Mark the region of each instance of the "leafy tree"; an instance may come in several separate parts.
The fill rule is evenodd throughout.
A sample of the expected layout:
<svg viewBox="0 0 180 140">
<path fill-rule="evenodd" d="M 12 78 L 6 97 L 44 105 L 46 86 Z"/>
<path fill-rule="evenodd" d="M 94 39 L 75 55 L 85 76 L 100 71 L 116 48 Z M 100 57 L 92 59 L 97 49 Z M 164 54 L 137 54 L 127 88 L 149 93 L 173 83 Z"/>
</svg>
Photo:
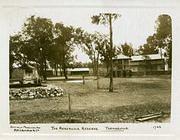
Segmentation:
<svg viewBox="0 0 180 140">
<path fill-rule="evenodd" d="M 97 79 L 100 79 L 98 78 L 99 76 L 98 72 L 99 64 L 99 60 L 101 60 L 101 62 L 105 63 L 107 67 L 107 73 L 109 73 L 110 57 L 110 47 L 109 36 L 107 35 L 102 34 L 98 32 L 96 32 L 92 34 L 90 34 L 86 32 L 81 29 L 78 29 L 78 33 L 80 33 L 79 35 L 79 39 L 78 39 L 81 44 L 81 46 L 85 52 L 89 57 L 89 58 L 92 62 L 94 76 L 95 74 L 97 77 Z M 115 48 L 113 48 L 112 52 L 113 58 L 115 55 Z M 99 87 L 98 85 L 97 83 L 97 87 Z M 98 80 L 97 80 L 97 81 L 98 84 Z"/>
<path fill-rule="evenodd" d="M 90 60 L 91 60 L 93 68 L 93 74 L 95 75 L 97 74 L 96 63 L 98 53 L 97 48 L 97 43 L 96 45 L 97 41 L 96 42 L 97 38 L 97 34 L 91 34 L 79 28 L 78 28 L 76 32 L 77 34 L 77 39 L 80 45 L 80 48 L 88 55 Z"/>
<path fill-rule="evenodd" d="M 158 52 L 158 50 L 156 48 L 152 47 L 147 44 L 143 44 L 145 45 L 139 47 L 139 50 L 140 54 L 144 55 L 149 54 L 157 54 Z"/>
<path fill-rule="evenodd" d="M 81 47 L 89 57 L 89 58 L 92 62 L 94 76 L 95 74 L 97 77 L 97 79 L 99 79 L 99 72 L 98 72 L 100 56 L 101 56 L 101 60 L 104 60 L 104 62 L 108 62 L 106 60 L 109 55 L 106 55 L 110 53 L 106 51 L 108 50 L 104 50 L 104 49 L 109 48 L 109 41 L 106 35 L 101 34 L 97 32 L 90 34 L 86 32 L 79 28 L 78 31 L 78 37 L 79 42 L 81 45 Z M 99 88 L 98 80 L 97 81 L 97 88 Z"/>
<path fill-rule="evenodd" d="M 63 69 L 63 72 L 66 80 L 68 78 L 67 75 L 66 69 L 70 66 L 73 59 L 72 53 L 75 46 L 79 43 L 79 40 L 78 35 L 81 34 L 77 32 L 78 28 L 76 29 L 71 26 L 65 26 L 61 23 L 56 23 L 54 26 L 50 19 L 33 16 L 31 16 L 25 22 L 21 32 L 16 36 L 12 36 L 10 39 L 10 57 L 11 61 L 10 66 L 12 70 L 12 64 L 13 64 L 15 60 L 15 56 L 21 58 L 23 57 L 23 62 L 24 64 L 27 60 L 28 62 L 33 61 L 39 64 L 40 73 L 46 80 L 46 76 L 47 62 L 50 62 L 50 65 L 54 68 L 55 68 L 57 75 L 57 68 Z"/>
<path fill-rule="evenodd" d="M 157 44 L 158 46 L 158 41 L 156 35 L 157 34 L 153 34 L 153 35 L 148 37 L 146 41 L 147 43 L 139 47 L 139 53 L 144 55 L 149 54 L 157 54 L 158 52 L 158 48 Z"/>
<path fill-rule="evenodd" d="M 132 56 L 133 54 L 133 49 L 132 44 L 124 43 L 125 44 L 121 45 L 121 49 L 120 49 L 122 54 L 126 55 L 127 56 Z"/>
<path fill-rule="evenodd" d="M 109 92 L 113 92 L 113 63 L 112 59 L 113 55 L 112 56 L 113 44 L 113 38 L 112 34 L 113 36 L 112 25 L 112 21 L 116 20 L 120 15 L 113 13 L 100 13 L 99 15 L 95 15 L 91 17 L 93 25 L 94 24 L 105 24 L 103 25 L 107 24 L 109 25 L 110 39 L 110 81 L 109 88 Z"/>
<path fill-rule="evenodd" d="M 100 88 L 99 83 L 99 61 L 100 55 L 103 56 L 102 50 L 104 50 L 104 47 L 107 47 L 108 41 L 107 39 L 106 41 L 106 36 L 101 34 L 97 32 L 94 34 L 94 39 L 95 49 L 97 53 L 96 67 L 97 69 L 97 88 L 99 89 Z M 105 58 L 109 57 L 107 56 L 103 57 Z M 108 59 L 104 59 L 106 60 Z"/>
<path fill-rule="evenodd" d="M 154 54 L 158 53 L 158 50 L 165 49 L 167 51 L 167 55 L 169 58 L 169 62 L 168 60 L 169 67 L 171 67 L 172 57 L 172 32 L 171 17 L 168 15 L 160 15 L 157 20 L 156 23 L 156 31 L 153 35 L 148 37 L 145 44 L 139 47 L 139 53 L 142 54 L 146 55 L 147 54 Z"/>
<path fill-rule="evenodd" d="M 102 38 L 101 38 L 99 33 L 90 34 L 86 32 L 81 32 L 80 38 L 82 47 L 85 52 L 89 57 L 89 58 L 92 62 L 94 76 L 95 74 L 97 77 L 97 88 L 99 88 L 99 70 L 98 72 L 99 64 L 99 49 L 101 45 Z"/>
<path fill-rule="evenodd" d="M 26 56 L 29 61 L 34 61 L 38 64 L 40 64 L 40 74 L 43 75 L 43 76 L 46 81 L 46 75 L 47 61 L 49 58 L 50 57 L 48 51 L 49 53 L 49 48 L 52 47 L 53 41 L 53 24 L 51 20 L 50 19 L 32 16 L 29 18 L 28 18 L 24 25 L 22 33 L 23 37 L 24 45 L 22 49 L 23 54 Z"/>
<path fill-rule="evenodd" d="M 172 28 L 171 17 L 168 15 L 162 14 L 164 15 L 160 15 L 157 20 L 156 23 L 156 31 L 157 45 L 159 48 L 163 48 L 167 50 L 167 54 L 169 57 L 169 63 L 168 61 L 169 67 L 171 67 L 172 59 Z"/>
<path fill-rule="evenodd" d="M 60 23 L 56 23 L 54 27 L 54 33 L 55 37 L 54 40 L 54 44 L 51 50 L 52 53 L 51 56 L 52 63 L 53 61 L 56 67 L 58 63 L 59 64 L 63 70 L 63 72 L 66 80 L 67 79 L 68 79 L 66 70 L 68 66 L 73 59 L 72 54 L 74 47 L 73 49 L 74 40 L 73 42 L 74 35 L 74 31 L 73 27 L 64 26 L 64 24 Z"/>
<path fill-rule="evenodd" d="M 100 55 L 100 58 L 101 62 L 105 63 L 107 71 L 107 75 L 109 75 L 110 60 L 110 54 L 111 56 L 110 51 L 110 44 L 109 39 L 107 35 L 103 35 L 102 33 L 101 37 L 102 35 L 102 40 L 100 45 L 99 46 L 98 51 Z M 112 52 L 112 57 L 116 56 L 117 55 L 116 48 L 117 47 L 113 47 Z"/>
<path fill-rule="evenodd" d="M 96 71 L 96 62 L 97 52 L 95 48 L 94 41 L 94 35 L 92 34 L 90 34 L 86 32 L 86 34 L 85 32 L 83 37 L 84 41 L 83 39 L 84 46 L 83 44 L 83 49 L 87 55 L 88 55 L 90 60 L 92 61 L 93 65 L 93 70 L 94 76 L 97 72 Z"/>
</svg>

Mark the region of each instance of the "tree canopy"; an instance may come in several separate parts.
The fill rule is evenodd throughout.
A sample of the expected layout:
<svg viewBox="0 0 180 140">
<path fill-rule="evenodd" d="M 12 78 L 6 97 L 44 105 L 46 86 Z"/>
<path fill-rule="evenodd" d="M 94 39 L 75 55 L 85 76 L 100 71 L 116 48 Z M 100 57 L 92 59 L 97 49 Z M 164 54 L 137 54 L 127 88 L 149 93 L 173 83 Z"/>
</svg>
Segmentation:
<svg viewBox="0 0 180 140">
<path fill-rule="evenodd" d="M 169 57 L 168 61 L 169 67 L 171 67 L 172 57 L 172 28 L 171 17 L 169 15 L 165 15 L 163 14 L 158 17 L 156 21 L 155 32 L 154 34 L 149 36 L 147 39 L 145 44 L 139 47 L 139 53 L 142 54 L 151 54 L 158 53 L 158 50 L 161 49 L 165 49 L 167 52 L 167 56 Z"/>
<path fill-rule="evenodd" d="M 171 17 L 168 15 L 162 14 L 164 15 L 160 15 L 157 20 L 156 23 L 156 34 L 158 42 L 157 44 L 159 48 L 163 48 L 167 50 L 167 54 L 169 57 L 168 63 L 170 68 L 171 68 L 172 62 L 172 26 Z"/>
<path fill-rule="evenodd" d="M 15 58 L 19 57 L 18 61 L 22 63 L 27 63 L 31 61 L 33 61 L 37 63 L 40 67 L 39 73 L 46 79 L 47 60 L 48 61 L 49 61 L 51 65 L 56 65 L 57 67 L 57 64 L 61 65 L 64 71 L 64 74 L 67 79 L 66 72 L 66 68 L 68 64 L 72 61 L 73 42 L 72 40 L 74 36 L 74 31 L 73 27 L 63 26 L 65 25 L 61 23 L 57 23 L 53 24 L 53 23 L 50 19 L 38 17 L 34 16 L 29 17 L 24 24 L 22 31 L 15 35 L 10 37 L 10 63 L 11 67 L 14 62 Z"/>
<path fill-rule="evenodd" d="M 132 44 L 128 43 L 130 44 L 127 43 L 125 43 L 121 45 L 121 48 L 119 48 L 119 52 L 123 54 L 124 55 L 129 56 L 129 57 L 133 55 L 133 49 Z"/>
</svg>

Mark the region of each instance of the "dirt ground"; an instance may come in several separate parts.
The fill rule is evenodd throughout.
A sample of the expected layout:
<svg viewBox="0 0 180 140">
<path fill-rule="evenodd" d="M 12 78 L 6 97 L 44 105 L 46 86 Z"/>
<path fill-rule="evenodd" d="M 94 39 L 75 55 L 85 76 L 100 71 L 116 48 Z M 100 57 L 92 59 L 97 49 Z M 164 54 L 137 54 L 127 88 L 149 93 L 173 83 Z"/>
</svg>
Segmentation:
<svg viewBox="0 0 180 140">
<path fill-rule="evenodd" d="M 112 93 L 108 92 L 109 78 L 100 78 L 100 88 L 101 89 L 97 90 L 96 85 L 96 80 L 93 78 L 85 78 L 89 80 L 87 80 L 84 85 L 81 83 L 75 83 L 67 82 L 60 80 L 51 79 L 46 83 L 62 87 L 65 91 L 65 94 L 61 97 L 45 98 L 41 99 L 27 100 L 10 100 L 10 122 L 13 123 L 62 123 L 67 122 L 68 114 L 68 98 L 67 93 L 70 93 L 71 97 L 71 106 L 72 110 L 71 117 L 74 122 L 93 123 L 120 122 L 137 123 L 136 118 L 150 113 L 154 113 L 163 112 L 164 116 L 153 121 L 161 122 L 169 120 L 170 113 L 171 95 L 171 81 L 169 77 L 150 77 L 148 78 L 143 77 L 139 78 L 114 78 L 114 92 Z"/>
</svg>

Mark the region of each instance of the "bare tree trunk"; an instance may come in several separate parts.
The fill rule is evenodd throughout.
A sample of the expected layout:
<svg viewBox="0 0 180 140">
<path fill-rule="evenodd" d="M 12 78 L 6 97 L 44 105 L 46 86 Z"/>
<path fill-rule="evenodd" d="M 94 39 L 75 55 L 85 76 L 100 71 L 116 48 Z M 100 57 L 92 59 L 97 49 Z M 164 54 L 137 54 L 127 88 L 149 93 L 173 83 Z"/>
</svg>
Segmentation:
<svg viewBox="0 0 180 140">
<path fill-rule="evenodd" d="M 41 75 L 44 79 L 43 65 L 43 57 L 42 48 L 39 47 L 40 51 L 40 77 Z"/>
<path fill-rule="evenodd" d="M 10 66 L 9 75 L 11 76 L 9 77 L 11 80 L 12 76 L 13 68 Z"/>
<path fill-rule="evenodd" d="M 44 68 L 44 80 L 47 80 L 47 66 L 46 57 L 44 63 L 45 63 Z"/>
<path fill-rule="evenodd" d="M 112 34 L 112 21 L 111 17 L 112 19 L 111 14 L 109 14 L 109 23 L 110 37 L 110 79 L 109 92 L 113 92 L 113 66 L 112 62 L 113 64 L 112 59 L 112 51 L 113 47 Z"/>
<path fill-rule="evenodd" d="M 97 89 L 99 89 L 100 88 L 99 83 L 99 51 L 98 49 L 97 60 Z"/>
<path fill-rule="evenodd" d="M 58 76 L 58 71 L 57 73 L 58 69 L 58 65 L 56 63 L 56 76 Z"/>
<path fill-rule="evenodd" d="M 63 73 L 66 81 L 68 79 L 66 70 L 66 66 L 64 62 L 63 67 Z"/>
<path fill-rule="evenodd" d="M 57 71 L 57 64 L 55 62 L 55 75 L 58 76 Z"/>
<path fill-rule="evenodd" d="M 42 72 L 43 80 L 47 81 L 45 80 L 47 80 L 46 71 L 46 64 L 47 66 L 46 62 L 46 58 L 45 57 L 41 57 L 43 58 L 42 63 Z"/>
<path fill-rule="evenodd" d="M 63 71 L 65 79 L 66 81 L 68 79 L 66 69 L 66 63 L 65 60 L 66 62 L 65 55 L 65 49 L 64 51 L 65 47 L 64 49 L 65 46 L 63 46 Z"/>
<path fill-rule="evenodd" d="M 108 76 L 109 74 L 109 62 L 106 62 L 106 70 Z"/>
<path fill-rule="evenodd" d="M 96 60 L 95 53 L 94 51 L 93 62 L 93 73 L 95 77 L 96 74 Z"/>
<path fill-rule="evenodd" d="M 62 76 L 62 66 L 61 64 L 59 68 L 60 70 L 60 76 Z"/>
<path fill-rule="evenodd" d="M 144 69 L 144 76 L 148 75 L 147 74 L 147 71 L 146 73 L 147 69 L 147 63 L 146 65 L 147 61 L 146 63 L 146 57 L 144 61 L 145 62 Z"/>
<path fill-rule="evenodd" d="M 70 92 L 68 92 L 68 118 L 69 124 L 71 121 L 71 103 Z"/>
</svg>

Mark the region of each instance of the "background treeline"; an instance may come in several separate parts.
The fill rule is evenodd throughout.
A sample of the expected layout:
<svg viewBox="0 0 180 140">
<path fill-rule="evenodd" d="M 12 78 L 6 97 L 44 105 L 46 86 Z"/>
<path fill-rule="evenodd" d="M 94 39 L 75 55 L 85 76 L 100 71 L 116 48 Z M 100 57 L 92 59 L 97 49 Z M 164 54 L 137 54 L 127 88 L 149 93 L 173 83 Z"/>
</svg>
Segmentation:
<svg viewBox="0 0 180 140">
<path fill-rule="evenodd" d="M 166 15 L 160 15 L 157 20 L 155 24 L 155 33 L 147 38 L 147 41 L 144 45 L 140 46 L 135 50 L 131 43 L 125 43 L 119 46 L 114 45 L 111 51 L 109 36 L 98 32 L 92 33 L 87 32 L 81 28 L 76 28 L 72 26 L 66 26 L 61 22 L 57 23 L 53 23 L 50 19 L 39 17 L 33 15 L 27 19 L 23 26 L 21 31 L 17 33 L 10 36 L 10 43 L 9 41 L 10 49 L 9 55 L 10 61 L 9 65 L 10 71 L 10 77 L 13 70 L 13 64 L 20 65 L 27 64 L 30 62 L 35 62 L 38 67 L 40 73 L 46 80 L 47 62 L 50 62 L 51 67 L 55 69 L 56 73 L 58 68 L 62 70 L 66 80 L 68 78 L 67 73 L 65 69 L 75 67 L 92 67 L 95 75 L 97 71 L 97 63 L 100 62 L 106 66 L 108 74 L 110 63 L 111 63 L 110 58 L 122 53 L 127 56 L 131 56 L 137 54 L 150 54 L 157 53 L 159 49 L 163 49 L 167 50 L 167 56 L 169 56 L 169 65 L 171 68 L 172 54 L 172 33 L 171 20 L 170 16 Z M 81 49 L 89 56 L 91 63 L 82 64 L 81 62 L 75 62 L 75 58 L 72 54 L 76 46 Z"/>
</svg>

